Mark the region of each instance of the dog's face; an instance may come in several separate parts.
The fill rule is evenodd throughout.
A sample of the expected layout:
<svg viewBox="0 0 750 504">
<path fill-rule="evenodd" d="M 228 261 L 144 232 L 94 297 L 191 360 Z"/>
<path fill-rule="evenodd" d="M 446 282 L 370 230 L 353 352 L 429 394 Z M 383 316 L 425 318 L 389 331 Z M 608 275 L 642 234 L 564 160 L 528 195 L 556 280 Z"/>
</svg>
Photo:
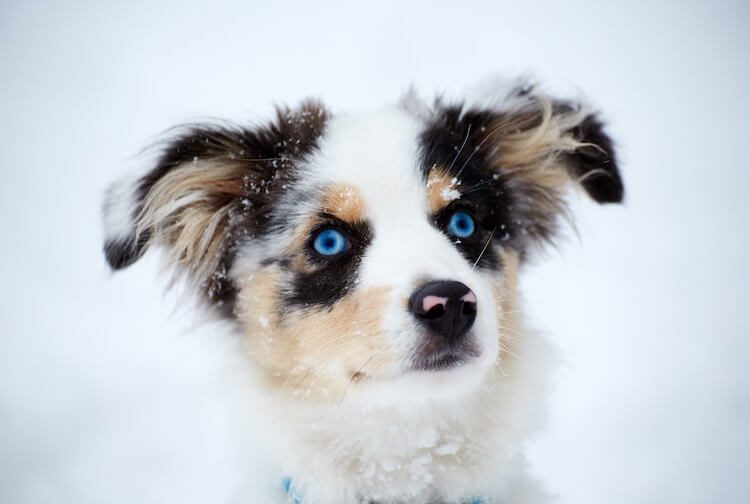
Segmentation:
<svg viewBox="0 0 750 504">
<path fill-rule="evenodd" d="M 108 234 L 105 250 L 112 268 L 123 268 L 141 256 L 150 243 L 165 244 L 171 260 L 204 292 L 207 302 L 243 327 L 250 353 L 274 388 L 312 400 L 340 401 L 342 397 L 389 402 L 458 394 L 476 386 L 512 349 L 515 289 L 517 268 L 533 247 L 552 238 L 564 207 L 563 198 L 569 180 L 577 180 L 597 202 L 620 202 L 623 192 L 610 141 L 596 118 L 579 106 L 545 97 L 526 85 L 508 86 L 490 105 L 425 106 L 411 97 L 398 106 L 367 114 L 332 117 L 321 105 L 309 102 L 294 110 L 282 110 L 274 124 L 255 128 L 196 125 L 168 142 L 156 169 L 134 182 L 121 184 L 111 191 L 104 213 Z"/>
</svg>

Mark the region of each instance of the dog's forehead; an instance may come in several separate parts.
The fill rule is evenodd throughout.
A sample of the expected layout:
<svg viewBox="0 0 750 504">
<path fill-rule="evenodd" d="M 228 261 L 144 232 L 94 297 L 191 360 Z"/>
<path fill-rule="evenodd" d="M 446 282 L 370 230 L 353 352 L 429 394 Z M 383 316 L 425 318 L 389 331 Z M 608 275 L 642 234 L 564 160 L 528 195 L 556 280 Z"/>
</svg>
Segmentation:
<svg viewBox="0 0 750 504">
<path fill-rule="evenodd" d="M 311 176 L 319 183 L 341 187 L 350 187 L 361 200 L 368 218 L 377 220 L 378 215 L 384 217 L 396 211 L 422 212 L 425 207 L 425 185 L 420 164 L 419 137 L 423 126 L 417 118 L 396 107 L 364 113 L 338 116 L 331 120 L 320 143 L 320 150 L 310 163 Z"/>
</svg>

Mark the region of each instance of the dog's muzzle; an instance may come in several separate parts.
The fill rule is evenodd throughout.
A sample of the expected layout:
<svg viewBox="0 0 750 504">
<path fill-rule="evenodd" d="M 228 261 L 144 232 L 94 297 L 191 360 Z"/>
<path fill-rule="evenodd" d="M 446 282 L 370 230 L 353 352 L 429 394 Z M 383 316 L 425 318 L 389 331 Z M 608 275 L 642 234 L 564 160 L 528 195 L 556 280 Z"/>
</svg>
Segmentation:
<svg viewBox="0 0 750 504">
<path fill-rule="evenodd" d="M 415 367 L 427 370 L 443 369 L 464 362 L 467 358 L 479 356 L 475 344 L 467 335 L 475 321 L 477 312 L 477 298 L 471 289 L 463 283 L 455 281 L 434 281 L 423 285 L 414 292 L 409 300 L 409 310 L 416 319 L 426 330 L 416 356 Z"/>
</svg>

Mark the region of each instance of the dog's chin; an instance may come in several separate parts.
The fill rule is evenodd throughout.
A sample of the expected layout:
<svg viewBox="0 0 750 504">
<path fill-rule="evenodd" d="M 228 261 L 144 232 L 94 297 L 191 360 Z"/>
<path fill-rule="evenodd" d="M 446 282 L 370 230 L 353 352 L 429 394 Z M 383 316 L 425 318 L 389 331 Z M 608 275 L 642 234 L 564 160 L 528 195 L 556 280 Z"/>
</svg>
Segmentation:
<svg viewBox="0 0 750 504">
<path fill-rule="evenodd" d="M 426 402 L 453 400 L 465 397 L 478 389 L 490 374 L 496 358 L 490 351 L 470 355 L 448 352 L 421 358 L 411 362 L 407 368 L 397 375 L 366 380 L 358 384 L 356 393 L 351 394 L 352 400 L 361 403 L 376 406 L 403 406 L 416 405 Z"/>
</svg>

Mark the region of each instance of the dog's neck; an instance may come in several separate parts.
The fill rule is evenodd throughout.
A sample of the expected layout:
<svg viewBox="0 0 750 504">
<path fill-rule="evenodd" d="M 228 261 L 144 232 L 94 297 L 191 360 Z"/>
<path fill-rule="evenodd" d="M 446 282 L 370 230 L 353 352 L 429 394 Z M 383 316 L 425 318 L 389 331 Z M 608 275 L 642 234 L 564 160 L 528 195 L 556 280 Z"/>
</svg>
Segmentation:
<svg viewBox="0 0 750 504">
<path fill-rule="evenodd" d="M 280 440 L 283 469 L 305 496 L 314 496 L 313 502 L 347 502 L 357 496 L 367 496 L 369 500 L 391 502 L 396 498 L 411 498 L 413 502 L 434 497 L 435 488 L 443 482 L 454 481 L 452 488 L 465 488 L 490 455 L 489 449 L 496 431 L 495 416 L 487 411 L 495 380 L 491 379 L 487 385 L 477 392 L 461 398 L 408 406 L 378 407 L 345 404 L 333 406 L 302 404 L 298 401 L 280 401 L 275 409 L 280 414 L 275 423 L 283 433 Z"/>
</svg>

